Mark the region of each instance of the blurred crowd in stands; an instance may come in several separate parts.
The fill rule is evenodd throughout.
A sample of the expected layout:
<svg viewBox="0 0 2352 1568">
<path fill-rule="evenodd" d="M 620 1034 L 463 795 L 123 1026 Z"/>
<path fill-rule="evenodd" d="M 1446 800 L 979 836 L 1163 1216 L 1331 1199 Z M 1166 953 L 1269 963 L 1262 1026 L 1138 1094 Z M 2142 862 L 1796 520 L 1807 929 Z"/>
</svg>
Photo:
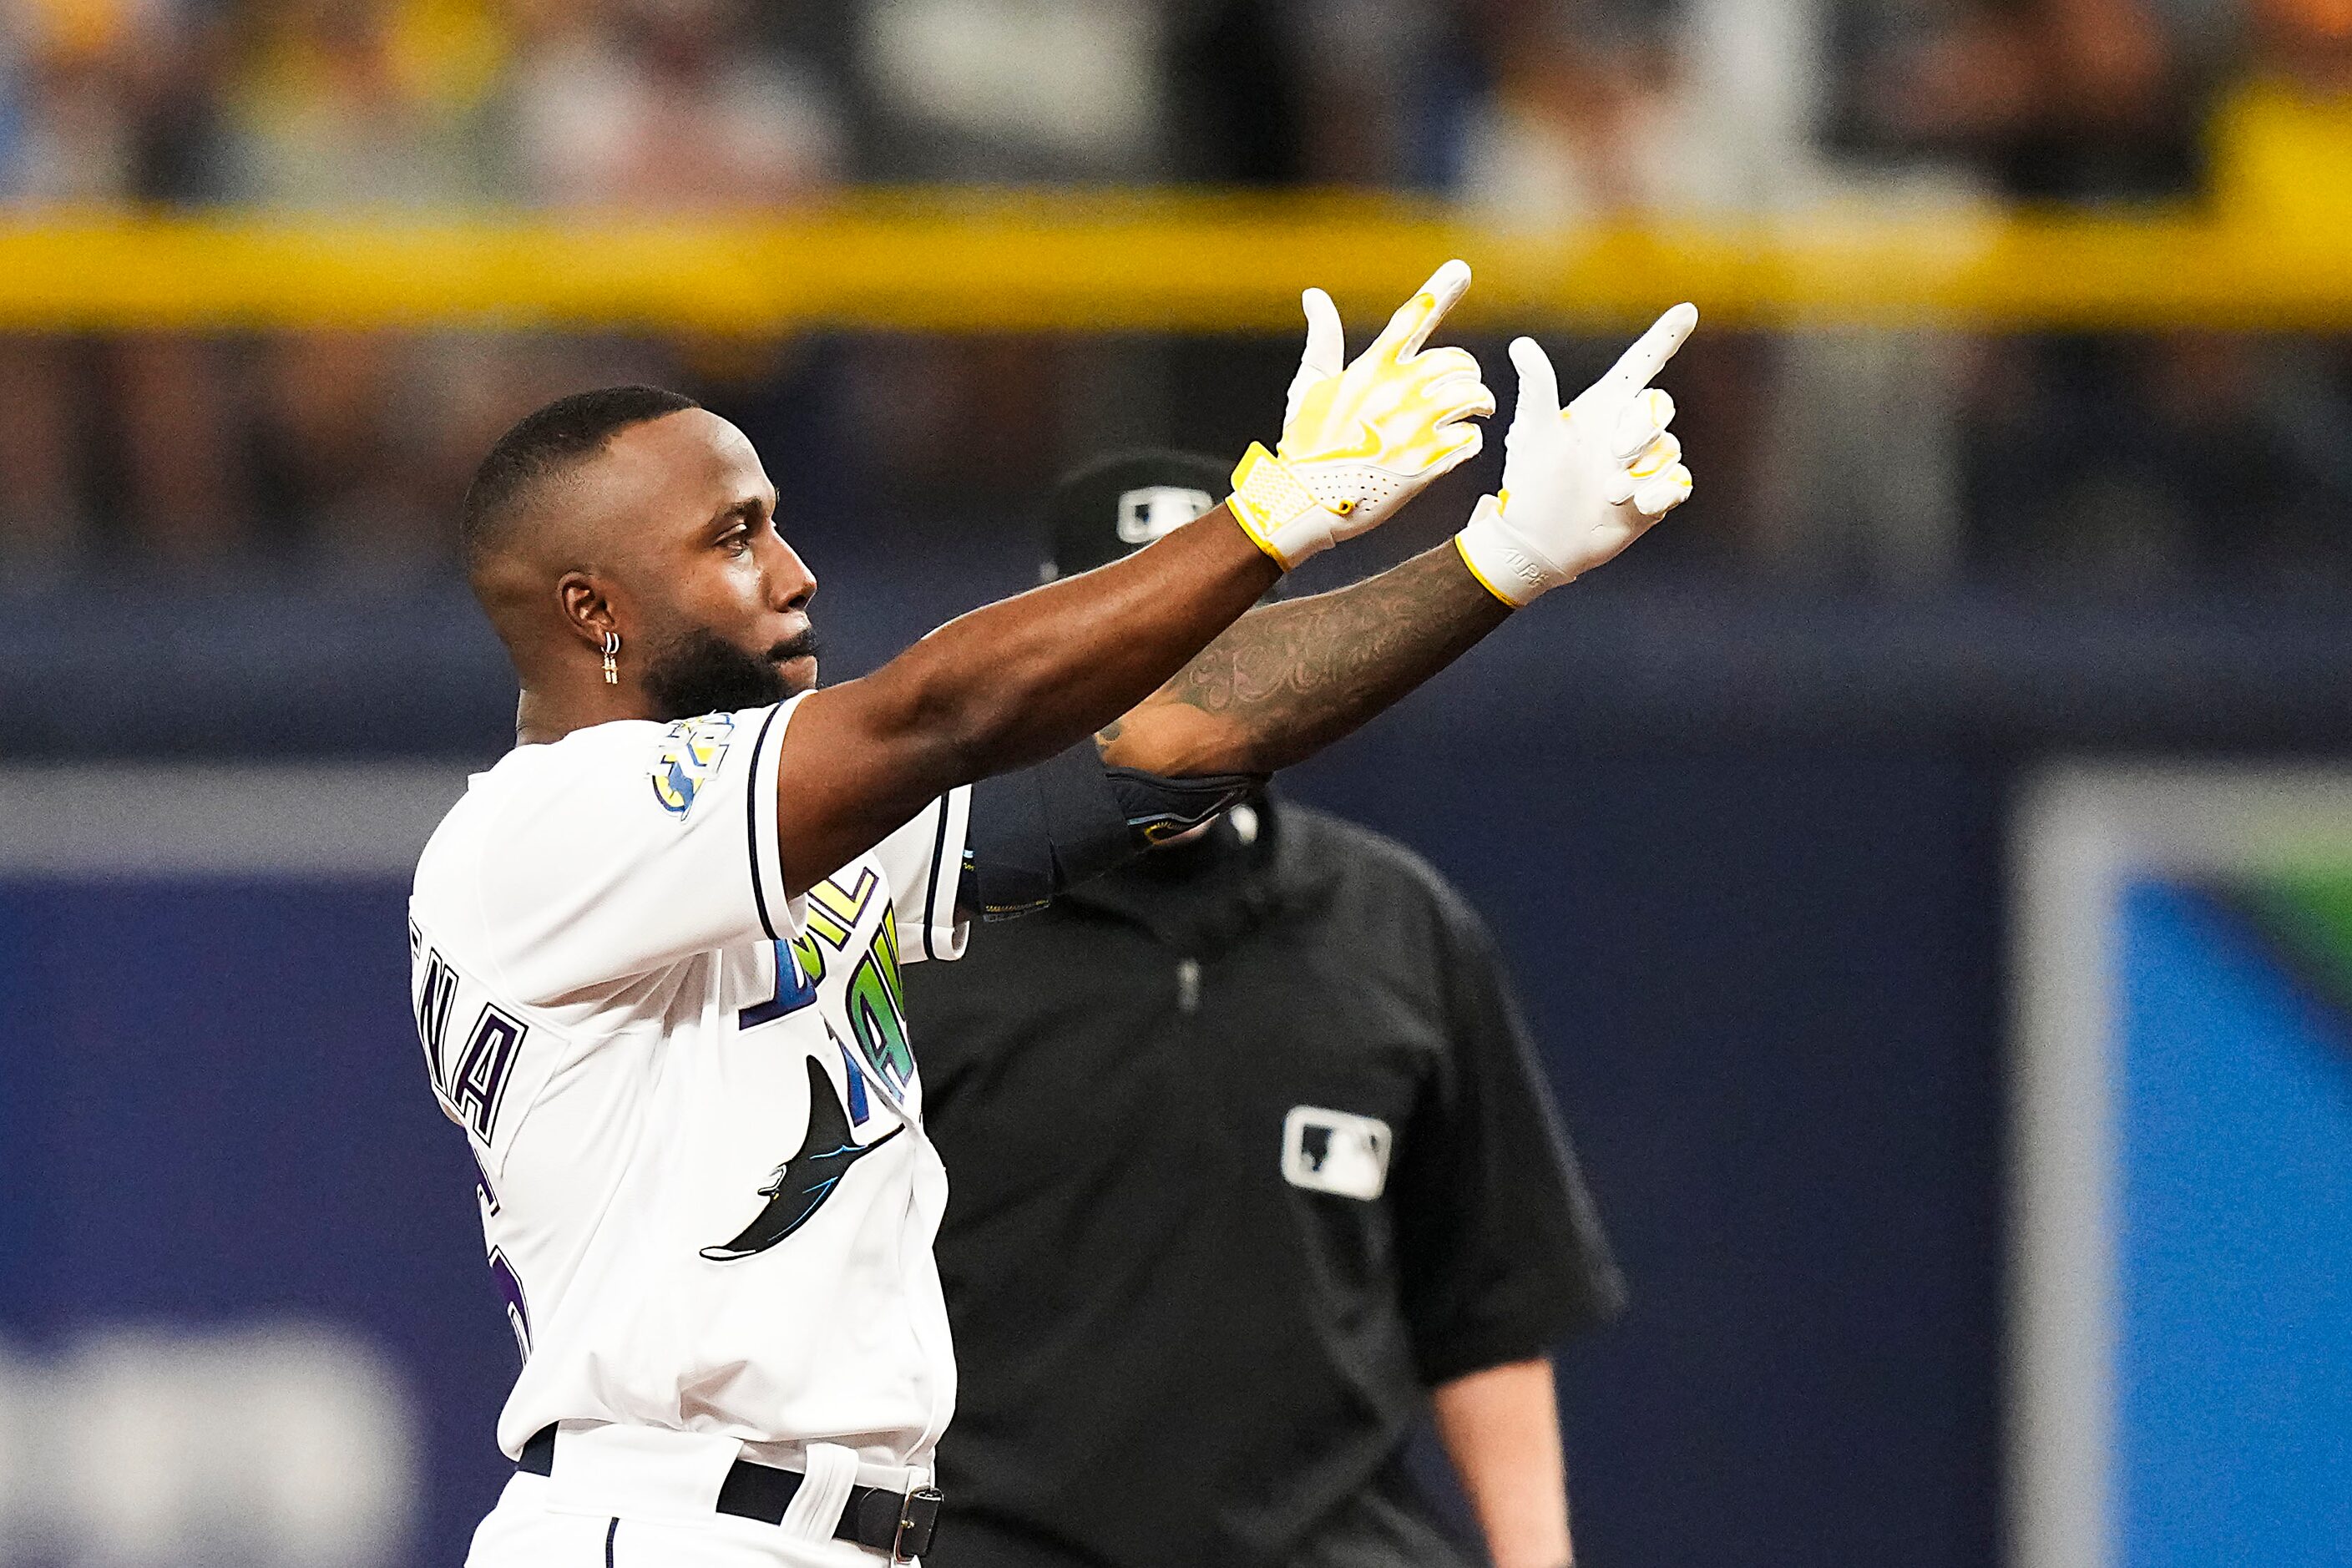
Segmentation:
<svg viewBox="0 0 2352 1568">
<path fill-rule="evenodd" d="M 1074 182 L 1402 188 L 1448 194 L 1512 223 L 1801 211 L 1827 200 L 1975 209 L 1995 202 L 2188 203 L 2284 232 L 2352 222 L 2352 0 L 0 0 L 0 199 L 13 217 L 107 204 L 390 210 L 584 205 L 673 212 L 788 206 L 860 182 Z M 1136 437 L 1221 444 L 1264 430 L 1288 345 L 1187 341 L 852 339 L 758 344 L 453 333 L 0 337 L 0 558 L 19 572 L 147 561 L 446 568 L 454 506 L 472 461 L 513 415 L 562 389 L 624 377 L 684 384 L 866 497 L 1033 489 L 1090 447 Z M 1965 577 L 2123 587 L 2195 582 L 2352 585 L 2352 360 L 2335 341 L 2194 333 L 2068 338 L 1839 332 L 1703 340 L 1679 373 L 1707 500 L 1668 557 L 1783 574 L 1904 584 Z"/>
</svg>

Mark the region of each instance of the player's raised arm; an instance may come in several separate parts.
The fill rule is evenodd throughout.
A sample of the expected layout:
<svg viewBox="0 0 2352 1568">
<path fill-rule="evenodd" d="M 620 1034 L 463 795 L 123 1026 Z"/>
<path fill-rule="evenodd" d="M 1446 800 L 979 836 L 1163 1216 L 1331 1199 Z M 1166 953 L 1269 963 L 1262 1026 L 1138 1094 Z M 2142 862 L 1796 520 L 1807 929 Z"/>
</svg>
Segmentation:
<svg viewBox="0 0 2352 1568">
<path fill-rule="evenodd" d="M 1234 472 L 1234 494 L 1222 506 L 1128 559 L 978 610 L 945 626 L 870 676 L 811 694 L 796 709 L 778 751 L 779 847 L 788 889 L 803 889 L 886 837 L 939 795 L 957 785 L 1045 758 L 1087 736 L 1150 693 L 1258 599 L 1279 574 L 1317 552 L 1380 523 L 1430 481 L 1476 454 L 1481 436 L 1471 419 L 1494 408 L 1473 358 L 1458 348 L 1425 349 L 1426 338 L 1469 283 L 1468 268 L 1451 261 L 1403 306 L 1365 353 L 1344 364 L 1339 315 L 1321 290 L 1307 293 L 1308 340 L 1276 452 L 1254 446 Z"/>
<path fill-rule="evenodd" d="M 1500 493 L 1483 498 L 1457 538 L 1396 568 L 1341 590 L 1260 608 L 1244 616 L 1102 738 L 1105 763 L 1172 776 L 1267 773 L 1300 761 L 1356 729 L 1466 651 L 1517 608 L 1614 557 L 1691 493 L 1692 479 L 1670 425 L 1673 399 L 1650 385 L 1697 324 L 1696 309 L 1684 304 L 1666 313 L 1607 374 L 1563 411 L 1549 359 L 1531 338 L 1510 345 L 1520 381 Z"/>
</svg>

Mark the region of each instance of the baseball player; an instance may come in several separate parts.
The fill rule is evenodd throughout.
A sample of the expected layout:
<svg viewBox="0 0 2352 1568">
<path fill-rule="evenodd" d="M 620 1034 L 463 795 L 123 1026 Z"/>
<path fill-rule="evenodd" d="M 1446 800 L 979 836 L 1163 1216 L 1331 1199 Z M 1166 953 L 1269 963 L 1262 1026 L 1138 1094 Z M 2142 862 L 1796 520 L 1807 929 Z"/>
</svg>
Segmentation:
<svg viewBox="0 0 2352 1568">
<path fill-rule="evenodd" d="M 415 1010 L 434 1091 L 474 1152 L 489 1261 L 525 1357 L 498 1433 L 518 1469 L 468 1555 L 477 1566 L 845 1564 L 919 1557 L 940 1515 L 929 1458 L 953 1407 L 955 1371 L 930 1245 L 946 1195 L 900 1002 L 899 964 L 960 953 L 971 911 L 1030 907 L 1150 837 L 1204 821 L 1276 759 L 1227 744 L 1213 714 L 1149 697 L 1301 559 L 1374 526 L 1475 450 L 1492 400 L 1465 352 L 1423 345 L 1469 278 L 1449 262 L 1355 361 L 1342 363 L 1338 313 L 1318 292 L 1278 447 L 1252 447 L 1223 504 L 1124 561 L 961 616 L 868 677 L 818 690 L 807 570 L 776 530 L 774 489 L 740 431 L 677 395 L 631 387 L 567 397 L 523 420 L 492 449 L 467 497 L 468 577 L 520 673 L 519 742 L 451 810 L 421 857 L 410 908 Z M 1644 390 L 1696 320 L 1680 308 L 1564 418 L 1527 356 L 1505 498 L 1482 500 L 1429 599 L 1427 622 L 1366 651 L 1368 678 L 1331 702 L 1336 731 L 1361 721 L 1519 604 L 1612 554 L 1689 491 L 1662 400 Z"/>
</svg>

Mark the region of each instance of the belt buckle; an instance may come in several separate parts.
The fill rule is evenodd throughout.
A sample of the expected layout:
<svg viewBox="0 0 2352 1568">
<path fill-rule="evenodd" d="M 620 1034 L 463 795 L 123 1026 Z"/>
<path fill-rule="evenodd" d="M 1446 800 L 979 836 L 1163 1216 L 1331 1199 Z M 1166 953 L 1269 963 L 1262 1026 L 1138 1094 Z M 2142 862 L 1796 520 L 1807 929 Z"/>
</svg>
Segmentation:
<svg viewBox="0 0 2352 1568">
<path fill-rule="evenodd" d="M 909 1563 L 928 1552 L 931 1545 L 944 1495 L 935 1488 L 925 1486 L 912 1489 L 902 1496 L 898 1525 L 890 1549 L 893 1563 Z"/>
</svg>

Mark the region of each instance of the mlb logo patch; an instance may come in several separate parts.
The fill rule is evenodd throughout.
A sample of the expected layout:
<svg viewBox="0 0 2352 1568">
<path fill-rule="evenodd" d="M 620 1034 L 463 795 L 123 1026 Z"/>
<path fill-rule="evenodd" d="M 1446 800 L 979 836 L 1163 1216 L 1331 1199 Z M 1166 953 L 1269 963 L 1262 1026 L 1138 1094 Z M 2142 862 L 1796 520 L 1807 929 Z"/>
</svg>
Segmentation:
<svg viewBox="0 0 2352 1568">
<path fill-rule="evenodd" d="M 1205 491 L 1181 487 L 1154 486 L 1126 491 L 1118 500 L 1117 535 L 1123 543 L 1148 544 L 1213 510 L 1217 501 Z"/>
<path fill-rule="evenodd" d="M 1365 1201 L 1377 1200 L 1383 1191 L 1393 1138 L 1389 1124 L 1379 1119 L 1339 1110 L 1302 1105 L 1293 1108 L 1285 1120 L 1283 1173 L 1288 1183 L 1298 1187 Z"/>
<path fill-rule="evenodd" d="M 650 777 L 655 794 L 665 810 L 681 818 L 688 814 L 704 784 L 716 773 L 734 736 L 735 720 L 729 714 L 711 714 L 677 721 L 665 735 Z"/>
</svg>

